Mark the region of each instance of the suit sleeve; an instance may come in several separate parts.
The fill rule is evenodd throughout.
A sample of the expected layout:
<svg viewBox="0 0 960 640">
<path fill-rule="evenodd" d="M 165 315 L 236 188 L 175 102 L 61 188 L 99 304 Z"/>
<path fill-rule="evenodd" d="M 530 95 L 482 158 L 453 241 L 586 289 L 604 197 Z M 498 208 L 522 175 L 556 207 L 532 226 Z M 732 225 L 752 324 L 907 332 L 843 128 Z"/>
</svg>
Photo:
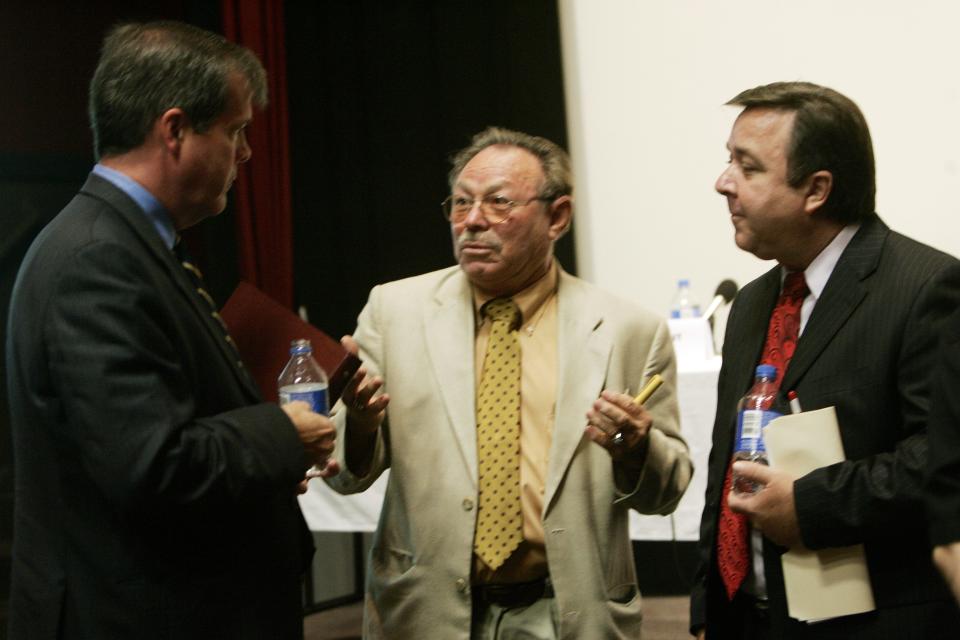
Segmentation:
<svg viewBox="0 0 960 640">
<path fill-rule="evenodd" d="M 211 388 L 232 382 L 203 378 L 210 352 L 198 354 L 185 347 L 182 336 L 197 324 L 188 317 L 192 312 L 182 301 L 163 298 L 162 291 L 171 292 L 168 276 L 124 246 L 96 242 L 83 248 L 67 262 L 68 268 L 58 277 L 39 330 L 45 332 L 52 398 L 59 402 L 51 410 L 62 416 L 60 438 L 68 450 L 80 452 L 76 462 L 118 508 L 157 514 L 230 505 L 240 506 L 259 495 L 293 490 L 308 464 L 292 424 L 277 406 L 265 404 L 232 408 L 216 415 L 197 416 L 199 381 Z"/>
<path fill-rule="evenodd" d="M 930 452 L 930 466 L 925 495 L 927 512 L 930 524 L 930 540 L 932 545 L 942 545 L 960 541 L 960 392 L 960 312 L 950 319 L 950 332 L 945 338 L 940 351 L 940 361 L 934 377 L 930 421 L 928 429 Z"/>
<path fill-rule="evenodd" d="M 340 465 L 341 472 L 334 477 L 326 479 L 327 484 L 337 492 L 347 494 L 362 492 L 372 485 L 389 466 L 387 441 L 389 432 L 388 413 L 376 436 L 374 453 L 369 472 L 363 477 L 355 475 L 349 468 L 346 462 L 346 411 L 340 402 L 333 419 L 337 429 L 336 450 L 334 456 Z M 360 355 L 368 377 L 383 376 L 385 381 L 380 393 L 388 392 L 384 371 L 384 361 L 383 338 L 380 321 L 382 296 L 380 287 L 373 287 L 367 303 L 361 311 L 354 337 L 360 348 Z"/>
<path fill-rule="evenodd" d="M 922 505 L 924 477 L 928 461 L 927 425 L 929 414 L 930 386 L 939 343 L 945 320 L 960 304 L 960 269 L 954 264 L 927 280 L 913 299 L 899 343 L 876 347 L 897 349 L 893 383 L 865 400 L 875 404 L 881 402 L 885 393 L 894 396 L 895 417 L 875 416 L 868 421 L 862 415 L 867 409 L 851 412 L 846 416 L 838 412 L 842 431 L 851 430 L 862 434 L 870 430 L 883 430 L 882 436 L 891 442 L 890 449 L 818 469 L 797 480 L 794 485 L 797 514 L 803 542 L 808 548 L 817 549 L 855 544 L 893 533 L 905 527 L 921 527 L 924 520 Z"/>
<path fill-rule="evenodd" d="M 650 431 L 646 457 L 641 466 L 639 476 L 619 464 L 614 465 L 615 479 L 619 492 L 618 502 L 622 502 L 641 513 L 666 515 L 673 512 L 685 492 L 693 472 L 693 466 L 686 443 L 680 434 L 676 363 L 670 334 L 666 323 L 659 320 L 644 368 L 644 381 L 659 373 L 664 379 L 664 385 L 647 401 L 646 408 L 653 418 L 653 426 Z"/>
</svg>

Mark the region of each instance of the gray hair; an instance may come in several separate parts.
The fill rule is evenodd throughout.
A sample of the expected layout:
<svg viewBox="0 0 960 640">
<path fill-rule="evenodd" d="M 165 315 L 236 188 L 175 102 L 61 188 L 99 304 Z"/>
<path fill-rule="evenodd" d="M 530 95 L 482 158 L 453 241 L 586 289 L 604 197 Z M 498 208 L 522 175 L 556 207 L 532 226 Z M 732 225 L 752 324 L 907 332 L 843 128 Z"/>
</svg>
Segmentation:
<svg viewBox="0 0 960 640">
<path fill-rule="evenodd" d="M 471 159 L 485 148 L 498 145 L 517 147 L 530 151 L 539 161 L 544 174 L 544 183 L 540 192 L 541 197 L 553 199 L 565 195 L 573 195 L 573 181 L 570 158 L 566 151 L 554 143 L 544 138 L 499 127 L 489 127 L 472 137 L 470 145 L 455 153 L 451 159 L 452 167 L 448 176 L 449 185 L 452 190 L 462 170 Z"/>
<path fill-rule="evenodd" d="M 96 157 L 124 153 L 141 145 L 157 118 L 170 108 L 183 108 L 193 130 L 204 132 L 226 109 L 231 75 L 237 74 L 245 79 L 256 106 L 263 109 L 267 101 L 266 72 L 253 52 L 218 35 L 187 24 L 170 21 L 127 23 L 112 28 L 104 40 L 98 65 L 90 84 L 89 111 Z"/>
</svg>

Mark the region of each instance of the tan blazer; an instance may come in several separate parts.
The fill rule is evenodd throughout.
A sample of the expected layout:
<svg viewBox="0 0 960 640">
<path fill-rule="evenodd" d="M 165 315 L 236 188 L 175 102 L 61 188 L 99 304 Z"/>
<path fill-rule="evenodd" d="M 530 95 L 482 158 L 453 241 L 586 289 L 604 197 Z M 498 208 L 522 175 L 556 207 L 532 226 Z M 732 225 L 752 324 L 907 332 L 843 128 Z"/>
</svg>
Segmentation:
<svg viewBox="0 0 960 640">
<path fill-rule="evenodd" d="M 548 562 L 561 620 L 561 637 L 582 639 L 639 638 L 641 614 L 628 526 L 628 507 L 644 513 L 668 514 L 676 507 L 693 473 L 687 447 L 679 433 L 675 360 L 666 322 L 583 281 L 561 272 L 558 294 L 558 384 L 554 432 L 549 457 L 543 516 Z M 355 333 L 366 368 L 382 376 L 391 399 L 385 424 L 380 433 L 371 474 L 359 479 L 346 469 L 343 446 L 344 411 L 338 412 L 338 458 L 345 471 L 328 483 L 342 493 L 363 491 L 388 467 L 391 473 L 368 567 L 364 629 L 365 638 L 469 638 L 471 613 L 470 578 L 477 497 L 474 356 L 475 318 L 470 285 L 458 266 L 373 288 Z M 666 382 L 646 406 L 655 418 L 647 461 L 637 485 L 618 489 L 608 451 L 584 438 L 585 414 L 602 389 L 636 389 L 654 373 L 661 373 Z"/>
</svg>

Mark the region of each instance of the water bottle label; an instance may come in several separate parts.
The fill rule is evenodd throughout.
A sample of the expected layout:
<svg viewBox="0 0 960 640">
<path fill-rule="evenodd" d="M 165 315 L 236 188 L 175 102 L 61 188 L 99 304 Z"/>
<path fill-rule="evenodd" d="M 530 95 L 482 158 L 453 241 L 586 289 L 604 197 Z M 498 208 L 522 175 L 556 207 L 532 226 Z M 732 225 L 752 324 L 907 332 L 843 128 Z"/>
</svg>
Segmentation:
<svg viewBox="0 0 960 640">
<path fill-rule="evenodd" d="M 301 384 L 282 387 L 279 391 L 279 402 L 281 405 L 296 401 L 303 401 L 308 403 L 313 411 L 324 415 L 328 415 L 328 389 L 326 384 Z"/>
<path fill-rule="evenodd" d="M 766 451 L 762 435 L 762 429 L 772 420 L 781 416 L 778 412 L 767 410 L 742 410 L 739 415 L 735 451 Z"/>
</svg>

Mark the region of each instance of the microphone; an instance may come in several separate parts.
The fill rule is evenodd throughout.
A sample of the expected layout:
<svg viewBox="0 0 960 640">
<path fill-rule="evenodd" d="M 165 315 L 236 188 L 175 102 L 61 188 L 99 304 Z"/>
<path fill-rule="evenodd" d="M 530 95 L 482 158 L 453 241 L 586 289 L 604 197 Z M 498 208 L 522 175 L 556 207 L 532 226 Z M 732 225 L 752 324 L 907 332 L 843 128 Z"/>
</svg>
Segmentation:
<svg viewBox="0 0 960 640">
<path fill-rule="evenodd" d="M 738 292 L 738 286 L 735 281 L 728 279 L 721 281 L 717 288 L 713 299 L 708 306 L 703 315 L 704 318 L 712 322 L 712 316 L 722 304 L 730 303 Z"/>
</svg>

